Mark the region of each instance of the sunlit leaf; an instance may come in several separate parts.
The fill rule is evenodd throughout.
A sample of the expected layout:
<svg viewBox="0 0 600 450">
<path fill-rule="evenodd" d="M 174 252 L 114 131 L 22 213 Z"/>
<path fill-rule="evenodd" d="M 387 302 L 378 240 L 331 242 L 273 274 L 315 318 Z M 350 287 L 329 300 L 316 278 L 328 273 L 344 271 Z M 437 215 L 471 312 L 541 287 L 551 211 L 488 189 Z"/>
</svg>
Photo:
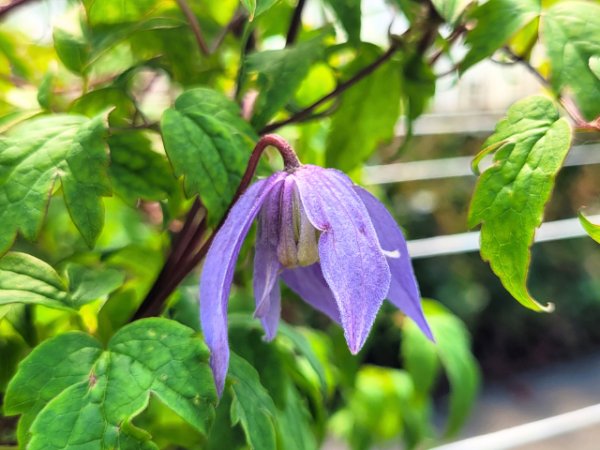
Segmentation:
<svg viewBox="0 0 600 450">
<path fill-rule="evenodd" d="M 53 93 L 52 92 L 53 84 L 55 73 L 53 69 L 48 69 L 43 79 L 38 91 L 37 98 L 39 104 L 43 109 L 48 110 L 50 109 L 50 105 Z"/>
<path fill-rule="evenodd" d="M 448 23 L 453 24 L 455 23 L 465 9 L 473 0 L 432 0 L 432 2 L 437 11 Z"/>
<path fill-rule="evenodd" d="M 596 242 L 600 243 L 600 225 L 597 225 L 591 222 L 585 217 L 580 210 L 579 217 L 580 221 L 583 227 L 590 237 L 596 241 Z"/>
<path fill-rule="evenodd" d="M 572 92 L 579 107 L 587 120 L 593 120 L 600 112 L 600 80 L 596 77 L 590 64 L 590 58 L 600 54 L 600 7 L 597 3 L 576 1 L 565 3 L 556 3 L 545 12 L 542 22 L 542 36 L 550 63 L 550 79 L 554 88 L 559 92 L 567 87 Z"/>
<path fill-rule="evenodd" d="M 600 80 L 600 56 L 594 56 L 589 59 L 589 66 L 591 70 L 598 79 Z"/>
<path fill-rule="evenodd" d="M 0 255 L 11 246 L 19 229 L 28 240 L 35 240 L 44 220 L 50 195 L 55 183 L 60 180 L 66 203 L 71 217 L 88 246 L 93 247 L 102 229 L 104 218 L 104 209 L 101 197 L 112 195 L 107 170 L 109 159 L 106 145 L 103 139 L 107 133 L 106 112 L 91 119 L 77 115 L 57 115 L 28 121 L 9 137 L 0 139 L 0 233 Z"/>
<path fill-rule="evenodd" d="M 429 341 L 414 322 L 407 318 L 403 324 L 402 345 L 402 354 L 406 367 L 414 381 L 415 389 L 421 400 L 426 396 L 431 394 L 438 371 L 439 362 L 443 366 L 451 386 L 449 415 L 446 427 L 446 436 L 455 435 L 471 410 L 480 384 L 480 373 L 478 365 L 470 350 L 470 336 L 464 324 L 455 316 L 435 301 L 425 300 L 423 304 L 424 311 L 437 343 Z"/>
<path fill-rule="evenodd" d="M 14 303 L 37 304 L 64 310 L 76 310 L 85 304 L 105 296 L 123 284 L 124 278 L 122 273 L 113 269 L 96 270 L 82 265 L 72 263 L 67 266 L 65 271 L 67 280 L 63 279 L 52 267 L 42 261 L 24 253 L 9 252 L 0 261 L 0 305 Z"/>
<path fill-rule="evenodd" d="M 158 16 L 178 9 L 177 3 L 173 0 L 142 0 L 128 1 L 124 2 L 120 0 L 104 0 L 100 1 L 92 0 L 84 0 L 83 3 L 86 9 L 88 21 L 91 27 L 95 27 L 128 23 L 132 23 L 139 22 L 151 15 Z"/>
<path fill-rule="evenodd" d="M 398 63 L 392 60 L 384 64 L 373 73 L 350 88 L 343 94 L 340 105 L 332 117 L 330 131 L 327 138 L 326 165 L 345 171 L 350 171 L 373 154 L 379 143 L 388 141 L 393 137 L 394 129 L 400 110 L 400 67 Z M 380 49 L 370 44 L 364 44 L 359 55 L 348 72 L 354 73 L 366 66 L 380 55 Z"/>
<path fill-rule="evenodd" d="M 216 224 L 226 211 L 241 180 L 256 137 L 255 133 L 249 125 L 240 118 L 238 106 L 218 92 L 208 89 L 195 89 L 186 92 L 176 99 L 175 108 L 166 110 L 163 117 L 161 126 L 165 148 L 177 176 L 184 175 L 184 186 L 188 197 L 199 194 L 208 211 L 209 224 Z"/>
<path fill-rule="evenodd" d="M 217 397 L 212 375 L 208 363 L 209 351 L 202 341 L 194 335 L 193 330 L 166 319 L 146 319 L 135 322 L 120 330 L 110 341 L 105 349 L 91 336 L 78 332 L 65 333 L 46 341 L 36 348 L 21 365 L 17 374 L 9 385 L 5 399 L 5 414 L 23 414 L 19 423 L 19 441 L 29 449 L 45 449 L 50 445 L 56 449 L 65 449 L 95 441 L 99 448 L 126 449 L 156 449 L 147 432 L 134 426 L 131 421 L 147 406 L 150 394 L 157 396 L 164 404 L 205 436 L 213 419 Z"/>
<path fill-rule="evenodd" d="M 471 46 L 469 51 L 460 65 L 459 70 L 462 74 L 469 68 L 493 53 L 509 41 L 511 37 L 540 14 L 541 0 L 491 0 L 480 5 L 473 13 L 473 19 L 477 20 L 477 26 L 467 34 L 466 45 Z"/>
<path fill-rule="evenodd" d="M 111 87 L 98 89 L 88 93 L 79 98 L 74 102 L 70 112 L 72 113 L 84 115 L 88 117 L 93 117 L 110 107 L 115 107 L 110 115 L 109 120 L 111 126 L 125 126 L 129 124 L 136 111 L 135 105 L 133 101 L 123 89 Z"/>
<path fill-rule="evenodd" d="M 526 283 L 530 259 L 530 247 L 533 241 L 535 229 L 541 225 L 544 207 L 549 198 L 556 176 L 570 147 L 571 135 L 570 127 L 566 119 L 560 119 L 557 108 L 549 98 L 542 96 L 532 96 L 515 103 L 508 111 L 508 117 L 497 123 L 494 135 L 484 143 L 482 152 L 475 158 L 475 165 L 487 153 L 495 151 L 494 164 L 483 172 L 478 181 L 469 210 L 468 224 L 471 228 L 481 223 L 481 254 L 483 259 L 490 262 L 491 267 L 508 291 L 523 305 L 534 310 L 550 310 L 552 305 L 545 307 L 534 300 L 527 290 Z"/>
<path fill-rule="evenodd" d="M 80 36 L 76 36 L 60 28 L 54 28 L 53 38 L 56 51 L 63 64 L 70 70 L 78 74 L 83 74 L 88 64 L 92 48 L 90 43 Z"/>
<path fill-rule="evenodd" d="M 250 122 L 258 131 L 291 99 L 303 80 L 306 76 L 312 63 L 323 56 L 323 46 L 321 38 L 316 38 L 310 41 L 300 43 L 290 49 L 265 51 L 252 54 L 247 61 L 248 71 L 259 73 L 257 83 L 260 93 L 254 106 L 254 113 Z"/>
<path fill-rule="evenodd" d="M 335 12 L 336 15 L 340 21 L 348 35 L 349 42 L 356 45 L 360 42 L 361 36 L 361 0 L 327 0 Z"/>
<path fill-rule="evenodd" d="M 276 450 L 275 420 L 276 410 L 272 400 L 265 389 L 260 383 L 259 375 L 249 363 L 239 356 L 232 352 L 229 366 L 228 377 L 232 382 L 230 388 L 233 395 L 231 410 L 231 419 L 234 426 L 239 422 L 244 430 L 248 444 L 256 450 Z"/>
</svg>

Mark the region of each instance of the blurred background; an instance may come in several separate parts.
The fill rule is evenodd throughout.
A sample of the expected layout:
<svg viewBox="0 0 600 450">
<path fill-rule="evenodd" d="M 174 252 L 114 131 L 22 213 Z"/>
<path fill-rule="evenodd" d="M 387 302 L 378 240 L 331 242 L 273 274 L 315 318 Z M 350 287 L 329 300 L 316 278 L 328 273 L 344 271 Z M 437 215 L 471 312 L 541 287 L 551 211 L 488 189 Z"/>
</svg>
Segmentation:
<svg viewBox="0 0 600 450">
<path fill-rule="evenodd" d="M 485 61 L 473 68 L 459 80 L 440 71 L 435 96 L 424 115 L 414 125 L 414 137 L 404 146 L 405 126 L 399 121 L 393 142 L 381 148 L 357 178 L 383 195 L 409 240 L 416 274 L 423 297 L 435 299 L 463 320 L 471 333 L 474 353 L 483 371 L 483 387 L 470 418 L 456 440 L 504 429 L 600 403 L 600 268 L 600 248 L 571 221 L 583 205 L 588 215 L 599 211 L 600 177 L 600 145 L 595 143 L 597 136 L 575 135 L 573 155 L 568 165 L 559 172 L 554 193 L 545 213 L 544 222 L 564 220 L 563 233 L 550 233 L 547 241 L 533 245 L 529 288 L 535 298 L 555 303 L 556 311 L 551 314 L 538 314 L 524 308 L 507 293 L 477 252 L 475 231 L 466 236 L 467 211 L 477 178 L 470 171 L 469 162 L 513 102 L 543 91 L 535 78 L 522 66 Z M 18 10 L 1 26 L 19 30 L 41 46 L 51 42 L 53 25 L 64 16 L 68 2 L 61 0 L 36 2 Z M 381 313 L 364 357 L 364 363 L 399 368 L 400 335 L 394 329 L 394 315 L 390 308 L 387 315 Z M 384 0 L 363 0 L 362 41 L 385 45 L 389 29 L 400 34 L 407 25 L 399 15 L 391 22 L 395 12 Z M 538 443 L 519 447 L 523 450 L 597 449 L 600 438 L 600 425 Z M 147 90 L 142 107 L 152 120 L 152 111 L 162 111 L 174 93 L 158 77 Z M 447 409 L 448 383 L 443 381 L 436 387 L 435 406 L 441 422 Z M 302 21 L 316 27 L 325 20 L 322 10 L 309 0 Z M 35 100 L 36 89 L 24 86 L 14 93 L 12 101 L 22 107 Z M 317 156 L 324 146 L 322 129 L 315 129 L 310 132 L 309 147 Z M 297 129 L 287 130 L 286 137 L 299 144 L 306 134 Z M 324 447 L 329 450 L 340 450 L 348 448 L 332 436 Z M 125 240 L 149 231 L 141 229 L 119 231 Z M 60 239 L 47 237 L 47 247 L 55 252 L 61 247 Z M 60 206 L 54 205 L 50 209 L 49 227 L 59 214 Z M 264 44 L 279 49 L 281 35 Z M 107 200 L 108 217 L 119 210 Z M 293 322 L 295 311 L 290 308 L 283 316 Z M 317 126 L 326 129 L 327 120 Z"/>
</svg>

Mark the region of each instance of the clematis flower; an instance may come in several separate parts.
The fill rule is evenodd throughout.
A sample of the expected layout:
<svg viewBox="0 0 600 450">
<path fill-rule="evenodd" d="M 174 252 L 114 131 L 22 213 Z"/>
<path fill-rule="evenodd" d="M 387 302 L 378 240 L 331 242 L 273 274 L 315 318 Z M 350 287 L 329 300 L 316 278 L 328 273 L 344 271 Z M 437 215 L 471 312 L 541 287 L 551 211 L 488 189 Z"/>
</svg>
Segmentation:
<svg viewBox="0 0 600 450">
<path fill-rule="evenodd" d="M 258 216 L 253 285 L 256 304 L 255 317 L 259 317 L 268 340 L 275 338 L 281 309 L 280 278 L 305 301 L 343 327 L 349 349 L 354 355 L 361 349 L 367 338 L 381 304 L 386 298 L 418 324 L 425 335 L 433 341 L 433 336 L 424 316 L 419 293 L 403 234 L 386 208 L 372 195 L 356 185 L 344 174 L 336 170 L 301 164 L 287 143 L 277 136 L 271 135 L 260 140 L 277 147 L 284 158 L 285 170 L 254 183 L 234 205 L 208 252 L 202 275 L 200 290 L 201 322 L 206 342 L 211 351 L 210 362 L 219 394 L 223 390 L 229 359 L 227 324 L 228 299 L 236 262 L 243 241 L 254 219 Z"/>
</svg>

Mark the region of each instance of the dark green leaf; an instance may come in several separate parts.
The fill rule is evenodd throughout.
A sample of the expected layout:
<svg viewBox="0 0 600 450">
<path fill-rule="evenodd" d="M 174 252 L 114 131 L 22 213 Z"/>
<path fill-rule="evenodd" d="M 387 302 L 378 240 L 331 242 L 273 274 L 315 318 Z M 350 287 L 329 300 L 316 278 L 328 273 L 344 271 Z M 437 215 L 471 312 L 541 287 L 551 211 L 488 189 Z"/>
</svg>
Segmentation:
<svg viewBox="0 0 600 450">
<path fill-rule="evenodd" d="M 52 97 L 52 88 L 55 72 L 53 69 L 48 69 L 40 86 L 38 91 L 37 98 L 39 104 L 42 108 L 46 110 L 50 110 L 50 105 Z"/>
<path fill-rule="evenodd" d="M 245 432 L 247 441 L 251 448 L 258 450 L 276 450 L 275 419 L 276 411 L 272 400 L 265 389 L 260 383 L 259 375 L 253 367 L 245 360 L 232 352 L 229 365 L 228 378 L 232 380 L 231 389 L 233 396 L 231 411 L 232 424 L 240 423 Z"/>
<path fill-rule="evenodd" d="M 436 81 L 436 77 L 431 68 L 423 59 L 421 55 L 414 53 L 407 58 L 403 63 L 403 83 L 402 94 L 405 106 L 404 111 L 407 122 L 407 141 L 412 135 L 412 124 L 424 111 L 428 102 L 435 94 Z"/>
<path fill-rule="evenodd" d="M 478 181 L 469 210 L 468 225 L 472 228 L 481 223 L 481 254 L 483 259 L 490 262 L 492 269 L 500 279 L 507 290 L 523 305 L 536 310 L 548 309 L 535 301 L 528 292 L 526 282 L 530 258 L 529 249 L 533 241 L 535 229 L 541 225 L 544 207 L 549 198 L 556 176 L 570 147 L 571 135 L 570 127 L 566 119 L 560 119 L 557 108 L 549 98 L 542 96 L 533 96 L 515 103 L 508 111 L 508 116 L 496 125 L 495 134 L 484 143 L 484 148 L 475 160 L 475 164 L 491 151 L 496 151 L 493 165 L 483 172 Z"/>
<path fill-rule="evenodd" d="M 477 362 L 470 351 L 470 339 L 468 331 L 461 321 L 438 303 L 426 299 L 423 304 L 425 314 L 436 340 L 435 344 L 427 339 L 416 324 L 409 319 L 404 322 L 402 340 L 402 354 L 407 368 L 413 379 L 416 391 L 421 400 L 432 391 L 435 378 L 438 372 L 438 360 L 444 368 L 451 386 L 450 408 L 446 431 L 446 436 L 454 435 L 467 417 L 473 404 L 480 385 L 480 373 Z"/>
<path fill-rule="evenodd" d="M 4 393 L 9 382 L 16 372 L 18 364 L 25 354 L 26 348 L 24 341 L 14 334 L 2 333 L 0 337 L 0 394 Z"/>
<path fill-rule="evenodd" d="M 344 93 L 339 107 L 333 115 L 331 121 L 331 127 L 327 140 L 326 165 L 346 172 L 351 170 L 364 161 L 375 151 L 379 143 L 390 140 L 393 136 L 395 126 L 400 110 L 400 68 L 398 63 L 392 60 L 382 65 L 372 74 L 359 82 Z M 360 54 L 350 68 L 350 72 L 354 73 L 361 69 L 380 56 L 380 50 L 375 46 L 364 43 Z"/>
<path fill-rule="evenodd" d="M 107 132 L 106 113 L 102 113 L 91 119 L 77 115 L 60 115 L 39 118 L 25 123 L 9 138 L 0 138 L 0 232 L 0 254 L 4 253 L 11 245 L 19 228 L 27 239 L 34 240 L 37 236 L 44 220 L 50 195 L 57 178 L 61 182 L 64 196 L 71 218 L 87 244 L 92 248 L 101 231 L 104 220 L 104 208 L 101 197 L 112 195 L 107 170 L 109 158 L 103 139 Z"/>
<path fill-rule="evenodd" d="M 98 448 L 125 449 L 157 449 L 149 440 L 151 436 L 131 423 L 132 419 L 147 407 L 150 394 L 156 395 L 163 403 L 205 436 L 214 417 L 214 409 L 217 399 L 211 371 L 207 363 L 209 352 L 201 340 L 195 337 L 193 330 L 166 319 L 145 319 L 129 325 L 118 332 L 110 341 L 106 350 L 91 336 L 78 332 L 65 333 L 46 341 L 34 350 L 21 365 L 17 374 L 10 384 L 5 399 L 5 412 L 12 415 L 23 414 L 19 424 L 19 439 L 21 444 L 32 450 L 49 448 L 66 449 L 96 441 Z"/>
<path fill-rule="evenodd" d="M 141 131 L 116 133 L 106 139 L 110 148 L 111 162 L 109 173 L 114 192 L 131 205 L 135 205 L 138 199 L 150 201 L 158 201 L 168 198 L 177 188 L 177 183 L 170 165 L 166 157 L 153 150 L 151 140 Z"/>
<path fill-rule="evenodd" d="M 90 43 L 86 41 L 83 37 L 76 36 L 60 28 L 54 28 L 53 37 L 55 47 L 57 54 L 65 66 L 70 70 L 78 74 L 83 74 L 88 64 L 92 49 Z"/>
<path fill-rule="evenodd" d="M 283 410 L 277 409 L 276 411 L 278 434 L 278 448 L 281 450 L 316 450 L 319 448 L 314 435 L 311 429 L 311 418 L 303 399 L 291 382 L 286 382 L 286 392 L 285 407 Z"/>
<path fill-rule="evenodd" d="M 179 96 L 175 103 L 175 108 L 166 110 L 163 116 L 161 127 L 166 151 L 177 176 L 184 175 L 184 185 L 188 198 L 199 193 L 209 213 L 208 220 L 211 225 L 216 224 L 226 211 L 240 182 L 255 140 L 257 136 L 249 125 L 240 118 L 238 106 L 218 92 L 208 89 L 193 89 Z"/>
<path fill-rule="evenodd" d="M 294 94 L 307 74 L 312 63 L 323 56 L 323 48 L 322 37 L 297 44 L 294 48 L 279 50 L 266 51 L 252 54 L 247 61 L 247 67 L 250 72 L 259 72 L 257 83 L 260 93 L 254 106 L 254 112 L 251 122 L 255 129 L 259 130 L 284 106 L 293 98 Z"/>
<path fill-rule="evenodd" d="M 571 90 L 586 120 L 593 120 L 600 112 L 600 81 L 593 72 L 590 65 L 590 58 L 600 54 L 600 5 L 592 2 L 581 2 L 575 1 L 566 3 L 556 3 L 545 12 L 542 22 L 542 35 L 550 62 L 550 79 L 554 88 L 559 92 L 566 87 Z"/>
<path fill-rule="evenodd" d="M 464 73 L 469 68 L 493 53 L 509 41 L 511 37 L 540 14 L 541 0 L 490 0 L 477 8 L 474 12 L 472 17 L 478 21 L 476 27 L 468 33 L 465 44 L 469 45 L 470 49 L 459 68 L 460 73 Z"/>
<path fill-rule="evenodd" d="M 68 282 L 62 279 L 54 269 L 44 262 L 29 255 L 22 253 L 9 252 L 0 261 L 0 304 L 22 303 L 29 304 L 37 304 L 64 310 L 76 310 L 85 304 L 105 296 L 122 285 L 124 278 L 123 273 L 112 269 L 96 270 L 77 264 L 72 263 L 68 265 L 66 271 Z"/>
<path fill-rule="evenodd" d="M 340 21 L 348 35 L 349 42 L 356 46 L 360 42 L 361 24 L 361 0 L 327 0 L 335 12 L 336 15 Z"/>
</svg>

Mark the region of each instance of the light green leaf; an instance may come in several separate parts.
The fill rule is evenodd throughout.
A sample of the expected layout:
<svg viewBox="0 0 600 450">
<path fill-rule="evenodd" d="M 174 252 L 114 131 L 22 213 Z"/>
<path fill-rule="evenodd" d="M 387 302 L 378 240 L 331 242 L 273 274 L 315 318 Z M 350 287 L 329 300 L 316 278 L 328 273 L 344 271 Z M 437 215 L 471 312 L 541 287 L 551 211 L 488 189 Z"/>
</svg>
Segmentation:
<svg viewBox="0 0 600 450">
<path fill-rule="evenodd" d="M 23 361 L 16 376 L 9 385 L 5 399 L 5 412 L 10 415 L 22 414 L 18 430 L 20 444 L 31 450 L 52 448 L 65 449 L 95 443 L 93 448 L 132 449 L 158 449 L 149 441 L 151 436 L 131 423 L 132 419 L 145 409 L 152 394 L 201 433 L 206 434 L 214 418 L 214 408 L 217 398 L 212 375 L 208 363 L 209 351 L 202 341 L 194 336 L 193 330 L 166 319 L 144 319 L 124 327 L 110 341 L 105 351 L 93 337 L 80 332 L 71 332 L 59 335 L 41 344 Z"/>
<path fill-rule="evenodd" d="M 330 132 L 327 138 L 326 165 L 347 172 L 353 169 L 368 158 L 376 149 L 378 144 L 389 140 L 393 137 L 394 129 L 400 110 L 400 97 L 401 93 L 400 82 L 400 66 L 396 61 L 391 60 L 380 67 L 372 74 L 359 82 L 344 93 L 339 107 L 332 116 Z M 361 69 L 380 56 L 381 52 L 376 46 L 369 44 L 363 44 L 359 55 L 348 72 L 354 73 Z"/>
<path fill-rule="evenodd" d="M 105 111 L 91 119 L 77 115 L 58 115 L 36 119 L 26 122 L 9 138 L 0 138 L 0 235 L 0 256 L 10 247 L 19 229 L 28 240 L 35 240 L 43 223 L 50 195 L 57 180 L 61 182 L 64 196 L 71 218 L 87 244 L 92 248 L 102 229 L 104 221 L 104 208 L 101 197 L 112 195 L 107 170 L 109 159 L 104 138 L 107 132 L 107 115 Z"/>
<path fill-rule="evenodd" d="M 478 365 L 470 350 L 470 339 L 468 331 L 461 321 L 438 303 L 430 300 L 424 300 L 423 306 L 426 317 L 436 340 L 435 344 L 428 340 L 414 322 L 407 318 L 403 325 L 402 338 L 402 354 L 406 368 L 412 377 L 419 400 L 422 401 L 432 391 L 437 374 L 439 361 L 444 368 L 450 383 L 451 390 L 449 415 L 446 430 L 446 436 L 454 435 L 459 429 L 470 412 L 480 385 L 480 373 Z"/>
<path fill-rule="evenodd" d="M 600 80 L 600 56 L 594 56 L 589 58 L 589 66 L 594 75 Z"/>
<path fill-rule="evenodd" d="M 50 110 L 50 106 L 53 92 L 52 91 L 52 87 L 54 79 L 55 73 L 54 69 L 50 68 L 52 69 L 48 69 L 40 86 L 38 91 L 37 98 L 39 104 L 42 108 L 46 110 Z"/>
<path fill-rule="evenodd" d="M 600 7 L 597 3 L 573 1 L 564 3 L 556 3 L 547 10 L 542 19 L 542 36 L 550 63 L 550 80 L 554 88 L 559 92 L 567 87 L 572 91 L 579 108 L 587 120 L 591 120 L 600 114 L 600 81 L 593 72 L 590 66 L 590 58 L 600 54 Z"/>
<path fill-rule="evenodd" d="M 469 51 L 460 65 L 459 70 L 461 74 L 469 68 L 485 58 L 491 55 L 498 49 L 508 42 L 511 37 L 540 14 L 541 10 L 541 0 L 491 0 L 477 7 L 472 18 L 477 20 L 477 26 L 467 34 L 465 44 L 471 46 Z"/>
<path fill-rule="evenodd" d="M 53 36 L 55 48 L 58 56 L 65 66 L 70 70 L 78 74 L 83 74 L 88 64 L 92 48 L 90 43 L 80 36 L 76 36 L 60 28 L 54 28 Z"/>
<path fill-rule="evenodd" d="M 200 88 L 187 91 L 177 98 L 174 109 L 165 110 L 161 127 L 166 151 L 177 176 L 184 175 L 184 185 L 187 196 L 191 197 L 199 193 L 203 203 L 208 211 L 208 221 L 210 225 L 216 224 L 225 213 L 240 182 L 257 136 L 250 126 L 240 118 L 239 108 L 235 103 L 213 90 Z"/>
<path fill-rule="evenodd" d="M 86 9 L 88 21 L 91 27 L 98 27 L 128 23 L 133 23 L 142 21 L 150 16 L 160 16 L 179 9 L 175 0 L 139 0 L 122 2 L 122 0 L 104 0 L 100 1 L 92 0 L 84 0 L 83 3 Z"/>
<path fill-rule="evenodd" d="M 63 310 L 77 310 L 85 304 L 105 296 L 115 290 L 123 284 L 124 276 L 121 272 L 113 269 L 98 270 L 72 263 L 67 266 L 66 271 L 68 281 L 63 280 L 51 266 L 42 261 L 24 253 L 9 252 L 0 261 L 0 305 L 15 303 L 36 304 Z"/>
<path fill-rule="evenodd" d="M 258 16 L 269 10 L 272 6 L 279 2 L 281 0 L 241 0 L 244 2 L 242 3 L 249 2 L 254 2 L 256 3 L 256 7 L 254 15 L 254 17 Z"/>
<path fill-rule="evenodd" d="M 80 114 L 91 118 L 108 108 L 114 108 L 109 117 L 109 121 L 112 126 L 129 126 L 136 110 L 135 104 L 123 89 L 110 87 L 95 90 L 84 95 L 76 100 L 71 108 L 70 112 L 76 114 Z"/>
<path fill-rule="evenodd" d="M 585 217 L 581 211 L 579 213 L 579 218 L 582 225 L 585 230 L 589 235 L 593 239 L 600 244 L 600 225 L 596 225 L 591 222 Z"/>
<path fill-rule="evenodd" d="M 174 176 L 173 171 L 166 157 L 153 150 L 151 141 L 142 131 L 116 133 L 106 139 L 110 148 L 111 162 L 109 173 L 114 192 L 131 205 L 135 205 L 138 199 L 150 201 L 159 201 L 168 198 L 177 188 L 177 182 Z"/>
<path fill-rule="evenodd" d="M 460 16 L 465 9 L 473 0 L 432 0 L 433 5 L 437 11 L 448 23 L 453 24 L 457 21 Z"/>
<path fill-rule="evenodd" d="M 273 116 L 293 98 L 294 94 L 307 74 L 312 63 L 323 56 L 323 47 L 322 38 L 318 37 L 310 41 L 300 43 L 290 49 L 265 51 L 252 54 L 247 61 L 247 69 L 251 72 L 259 72 L 257 84 L 260 92 L 255 104 L 251 123 L 256 130 L 260 130 Z"/>
<path fill-rule="evenodd" d="M 257 0 L 241 0 L 242 5 L 245 7 L 249 14 L 249 19 L 251 22 L 254 18 L 256 10 L 256 6 Z"/>
<path fill-rule="evenodd" d="M 276 450 L 275 419 L 276 411 L 272 400 L 265 389 L 260 383 L 259 376 L 255 369 L 245 360 L 232 352 L 229 365 L 228 378 L 232 381 L 230 389 L 233 395 L 231 410 L 231 419 L 233 426 L 239 422 L 244 430 L 248 444 L 255 450 Z"/>
<path fill-rule="evenodd" d="M 530 259 L 529 249 L 533 241 L 535 229 L 541 225 L 544 207 L 549 198 L 556 176 L 570 147 L 571 135 L 570 127 L 566 119 L 560 119 L 557 108 L 549 98 L 542 96 L 532 96 L 515 103 L 508 111 L 508 116 L 496 125 L 495 134 L 484 143 L 484 148 L 477 159 L 495 149 L 494 164 L 482 173 L 478 181 L 469 210 L 468 225 L 471 229 L 481 222 L 481 254 L 483 259 L 490 262 L 492 269 L 500 279 L 507 290 L 523 305 L 535 310 L 551 310 L 553 305 L 542 306 L 531 297 L 526 286 L 526 282 Z"/>
<path fill-rule="evenodd" d="M 361 0 L 326 0 L 333 9 L 348 35 L 348 41 L 354 45 L 359 45 L 361 37 Z"/>
</svg>

